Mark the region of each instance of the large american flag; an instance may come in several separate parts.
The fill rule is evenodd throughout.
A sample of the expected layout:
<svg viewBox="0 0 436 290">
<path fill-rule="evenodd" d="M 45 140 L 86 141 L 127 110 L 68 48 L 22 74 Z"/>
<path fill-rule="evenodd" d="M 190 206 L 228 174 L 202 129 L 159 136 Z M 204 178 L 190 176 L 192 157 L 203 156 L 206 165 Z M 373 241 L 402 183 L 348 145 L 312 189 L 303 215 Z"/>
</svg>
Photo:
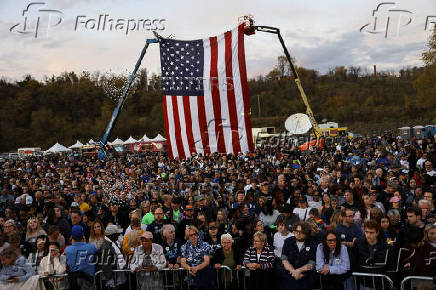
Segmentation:
<svg viewBox="0 0 436 290">
<path fill-rule="evenodd" d="M 218 36 L 199 40 L 187 41 L 168 39 L 160 39 L 160 49 L 162 73 L 162 82 L 164 97 L 163 101 L 168 153 L 171 158 L 185 159 L 195 153 L 199 153 L 207 155 L 214 152 L 225 153 L 245 153 L 253 150 L 253 145 L 250 116 L 250 108 L 245 61 L 243 25 Z"/>
</svg>

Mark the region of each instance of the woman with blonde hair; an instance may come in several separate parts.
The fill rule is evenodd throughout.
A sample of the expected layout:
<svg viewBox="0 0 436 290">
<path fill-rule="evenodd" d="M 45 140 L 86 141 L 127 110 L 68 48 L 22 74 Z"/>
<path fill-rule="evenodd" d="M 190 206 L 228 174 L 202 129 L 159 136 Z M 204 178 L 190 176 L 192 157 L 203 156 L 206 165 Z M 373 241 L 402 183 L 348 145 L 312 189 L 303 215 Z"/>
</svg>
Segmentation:
<svg viewBox="0 0 436 290">
<path fill-rule="evenodd" d="M 139 244 L 139 236 L 143 234 L 145 231 L 146 225 L 141 223 L 139 213 L 136 211 L 132 211 L 129 216 L 130 216 L 130 224 L 128 228 L 126 230 L 125 235 L 123 239 L 123 243 L 122 248 L 124 254 L 128 256 L 133 255 L 135 249 Z"/>
<path fill-rule="evenodd" d="M 330 224 L 328 225 L 327 230 L 333 230 L 333 232 L 340 223 L 341 225 L 342 220 L 341 211 L 340 209 L 336 209 L 331 216 L 330 220 Z"/>
<path fill-rule="evenodd" d="M 94 244 L 97 249 L 100 249 L 105 239 L 105 229 L 103 223 L 99 220 L 97 219 L 92 223 L 90 231 L 89 243 Z"/>
<path fill-rule="evenodd" d="M 132 230 L 124 237 L 123 241 L 122 250 L 124 254 L 128 257 L 132 256 L 135 250 L 140 244 L 140 237 L 143 233 L 143 231 L 137 230 Z"/>
<path fill-rule="evenodd" d="M 164 240 L 162 244 L 166 260 L 167 260 L 167 265 L 169 269 L 178 269 L 180 266 L 180 249 L 182 245 L 182 242 L 176 239 L 175 234 L 175 229 L 174 225 L 170 224 L 164 224 L 162 230 L 162 234 Z"/>
<path fill-rule="evenodd" d="M 185 232 L 185 238 L 187 241 L 181 248 L 181 266 L 188 271 L 188 282 L 189 288 L 199 289 L 208 289 L 212 288 L 214 282 L 213 275 L 214 274 L 211 267 L 209 267 L 210 261 L 210 253 L 211 249 L 209 244 L 199 239 L 199 234 L 200 232 L 196 226 L 189 226 Z"/>
<path fill-rule="evenodd" d="M 26 239 L 25 237 L 26 242 L 32 243 L 32 244 L 36 242 L 36 238 L 41 235 L 47 235 L 47 234 L 41 226 L 36 218 L 33 217 L 28 220 L 27 224 Z"/>
<path fill-rule="evenodd" d="M 435 248 L 436 248 L 436 224 L 430 225 L 432 224 L 425 226 L 424 235 L 424 241 L 425 241 L 430 244 Z"/>
<path fill-rule="evenodd" d="M 251 276 L 247 282 L 249 286 L 248 289 L 266 289 L 273 288 L 271 283 L 274 277 L 274 273 L 272 272 L 275 260 L 274 249 L 266 243 L 267 237 L 265 233 L 258 231 L 253 236 L 253 245 L 248 248 L 245 252 L 243 260 L 243 265 L 247 268 L 252 272 Z"/>
</svg>

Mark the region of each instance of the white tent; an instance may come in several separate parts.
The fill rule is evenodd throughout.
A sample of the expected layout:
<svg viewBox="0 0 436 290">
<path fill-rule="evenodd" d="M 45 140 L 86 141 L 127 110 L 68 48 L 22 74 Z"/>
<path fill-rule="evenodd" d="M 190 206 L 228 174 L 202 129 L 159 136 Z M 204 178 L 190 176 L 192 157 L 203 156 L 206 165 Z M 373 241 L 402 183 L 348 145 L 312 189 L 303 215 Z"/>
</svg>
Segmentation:
<svg viewBox="0 0 436 290">
<path fill-rule="evenodd" d="M 50 148 L 44 153 L 58 153 L 67 152 L 71 152 L 72 150 L 58 143 L 56 143 Z"/>
<path fill-rule="evenodd" d="M 152 139 L 150 139 L 145 133 L 144 136 L 139 140 L 137 141 L 148 142 L 152 141 Z"/>
<path fill-rule="evenodd" d="M 136 140 L 131 136 L 122 144 L 126 145 L 131 144 L 139 142 Z"/>
<path fill-rule="evenodd" d="M 68 147 L 71 149 L 78 149 L 82 147 L 84 145 L 78 140 L 77 139 L 76 143 Z"/>
<path fill-rule="evenodd" d="M 114 146 L 119 146 L 124 144 L 124 141 L 118 138 L 116 138 L 113 142 L 109 142 L 109 145 Z"/>
<path fill-rule="evenodd" d="M 153 137 L 152 141 L 159 142 L 166 141 L 166 139 L 160 134 L 159 134 L 154 138 Z"/>
<path fill-rule="evenodd" d="M 87 144 L 89 145 L 93 145 L 98 144 L 92 139 L 90 139 Z"/>
</svg>

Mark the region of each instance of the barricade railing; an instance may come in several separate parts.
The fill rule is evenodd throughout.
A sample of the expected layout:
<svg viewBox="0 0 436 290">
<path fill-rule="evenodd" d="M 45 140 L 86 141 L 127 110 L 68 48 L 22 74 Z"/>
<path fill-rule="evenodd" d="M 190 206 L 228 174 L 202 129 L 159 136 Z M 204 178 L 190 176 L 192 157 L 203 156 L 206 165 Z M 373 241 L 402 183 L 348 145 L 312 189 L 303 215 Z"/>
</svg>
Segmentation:
<svg viewBox="0 0 436 290">
<path fill-rule="evenodd" d="M 68 281 L 68 274 L 64 273 L 66 274 L 47 275 L 49 276 L 39 275 L 40 282 L 44 284 L 44 288 L 40 287 L 43 289 L 47 289 L 46 288 L 44 283 L 50 283 L 53 287 L 54 290 L 62 290 L 67 289 L 69 288 Z"/>
<path fill-rule="evenodd" d="M 182 268 L 172 269 L 171 269 L 166 268 L 162 270 L 164 277 L 164 289 L 183 289 L 184 282 L 184 275 L 186 275 L 186 270 Z"/>
<path fill-rule="evenodd" d="M 166 268 L 159 271 L 151 272 L 148 276 L 146 272 L 142 272 L 145 275 L 137 275 L 141 272 L 135 273 L 128 269 L 112 271 L 114 281 L 119 281 L 120 275 L 125 275 L 126 278 L 122 284 L 127 284 L 129 289 L 133 289 L 132 279 L 136 280 L 136 290 L 147 289 L 151 290 L 158 289 L 189 289 L 189 285 L 185 279 L 188 274 L 186 270 L 182 268 L 176 269 L 170 269 Z M 222 264 L 220 269 L 216 269 L 216 290 L 238 289 L 242 289 L 246 290 L 245 271 L 250 271 L 244 267 L 240 270 L 232 269 Z M 355 289 L 359 289 L 359 285 L 363 284 L 368 288 L 384 290 L 394 290 L 394 284 L 391 278 L 386 275 L 381 274 L 354 272 L 352 273 Z M 46 282 L 51 284 L 55 290 L 61 290 L 68 289 L 68 274 L 56 274 L 58 275 L 40 276 L 40 280 L 42 283 Z M 401 290 L 407 290 L 412 289 L 412 286 L 406 287 L 407 283 L 415 281 L 421 282 L 428 281 L 434 283 L 434 278 L 426 276 L 408 276 L 401 281 Z M 106 282 L 103 278 L 103 271 L 100 270 L 94 274 L 94 289 L 99 290 L 108 289 Z M 151 281 L 145 283 L 143 281 Z M 155 273 L 153 278 L 152 273 Z"/>
<path fill-rule="evenodd" d="M 131 275 L 131 271 L 128 269 L 122 269 L 120 270 L 111 270 L 112 275 L 112 279 L 110 280 L 104 280 L 103 277 L 103 271 L 101 270 L 97 271 L 94 276 L 94 288 L 97 289 L 101 290 L 110 287 L 110 288 L 122 285 L 128 283 L 128 289 L 132 289 Z M 110 286 L 105 285 L 110 282 Z"/>
<path fill-rule="evenodd" d="M 236 269 L 232 270 L 230 267 L 223 265 L 218 269 L 216 269 L 216 277 L 217 289 L 220 290 L 227 290 L 228 288 L 233 289 L 235 288 L 242 289 L 240 286 L 240 275 L 241 271 Z"/>
<path fill-rule="evenodd" d="M 183 268 L 173 269 L 165 268 L 158 271 L 149 272 L 141 271 L 136 273 L 136 284 L 137 290 L 150 290 L 173 289 L 189 289 L 189 285 L 185 281 L 185 276 L 187 275 L 187 271 Z"/>
<path fill-rule="evenodd" d="M 359 289 L 359 287 L 358 286 L 363 284 L 366 288 L 381 290 L 393 290 L 394 288 L 394 284 L 391 278 L 386 275 L 381 274 L 369 273 L 353 272 L 352 275 L 354 280 L 355 288 L 355 289 Z M 387 288 L 385 283 L 386 281 L 389 287 L 390 288 Z M 368 286 L 368 284 L 372 286 L 372 287 Z M 367 282 L 370 281 L 369 283 Z"/>
<path fill-rule="evenodd" d="M 400 289 L 402 290 L 413 289 L 412 285 L 413 281 L 417 281 L 418 283 L 422 283 L 428 281 L 432 282 L 427 284 L 431 285 L 432 283 L 433 287 L 435 287 L 436 289 L 436 279 L 435 277 L 423 276 L 406 276 L 401 282 Z M 406 288 L 406 286 L 405 286 L 407 282 L 409 282 L 411 283 L 410 287 Z"/>
</svg>

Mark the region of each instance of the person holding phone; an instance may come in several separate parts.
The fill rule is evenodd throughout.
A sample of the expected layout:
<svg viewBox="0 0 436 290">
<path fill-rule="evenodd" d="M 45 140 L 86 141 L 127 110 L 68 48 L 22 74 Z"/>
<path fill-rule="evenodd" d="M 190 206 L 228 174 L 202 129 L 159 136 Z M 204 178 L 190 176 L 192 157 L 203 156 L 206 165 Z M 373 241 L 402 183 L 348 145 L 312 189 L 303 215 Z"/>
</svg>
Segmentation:
<svg viewBox="0 0 436 290">
<path fill-rule="evenodd" d="M 20 283 L 23 285 L 19 285 L 23 289 L 37 289 L 38 283 L 38 276 L 34 276 L 35 274 L 31 264 L 26 260 L 24 256 L 18 256 L 13 247 L 9 247 L 5 249 L 0 253 L 1 264 L 4 266 L 0 270 L 0 288 L 5 289 L 14 288 L 15 283 Z"/>
</svg>

